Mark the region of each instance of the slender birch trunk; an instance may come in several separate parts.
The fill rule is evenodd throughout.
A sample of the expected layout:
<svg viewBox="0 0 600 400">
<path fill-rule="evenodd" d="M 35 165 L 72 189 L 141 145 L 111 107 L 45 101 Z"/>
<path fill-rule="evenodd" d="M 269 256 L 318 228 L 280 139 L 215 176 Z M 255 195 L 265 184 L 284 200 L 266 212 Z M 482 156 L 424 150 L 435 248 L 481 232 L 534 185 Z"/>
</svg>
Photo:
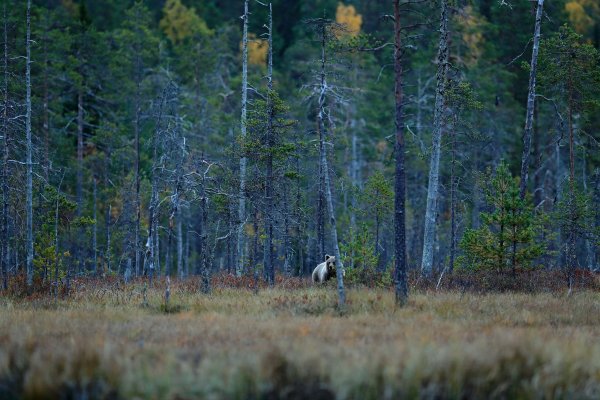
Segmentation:
<svg viewBox="0 0 600 400">
<path fill-rule="evenodd" d="M 246 217 L 246 170 L 247 160 L 245 156 L 240 157 L 239 185 L 239 202 L 238 215 L 237 244 L 236 242 L 237 250 L 236 275 L 241 276 L 244 264 L 244 225 Z M 245 0 L 244 4 L 243 27 L 242 54 L 242 91 L 241 128 L 241 135 L 243 141 L 246 138 L 247 112 L 247 98 L 248 76 L 248 25 L 249 21 L 248 0 Z"/>
<path fill-rule="evenodd" d="M 325 143 L 326 133 L 326 124 L 325 126 L 327 92 L 328 90 L 325 67 L 327 62 L 326 53 L 326 31 L 327 27 L 324 23 L 321 28 L 321 70 L 319 76 L 319 91 L 317 120 L 319 131 L 319 144 L 321 165 L 323 170 L 324 182 L 324 194 L 330 225 L 330 232 L 336 263 L 336 272 L 338 296 L 338 304 L 340 308 L 345 307 L 346 298 L 343 279 L 344 271 L 338 240 L 335 213 L 332 196 L 332 185 L 330 177 Z"/>
<path fill-rule="evenodd" d="M 112 272 L 111 263 L 111 228 L 110 230 L 111 219 L 112 205 L 109 205 L 107 210 L 106 219 L 106 245 L 105 256 L 107 269 L 110 274 Z"/>
<path fill-rule="evenodd" d="M 140 255 L 140 235 L 141 213 L 140 184 L 140 136 L 139 132 L 140 118 L 140 80 L 138 74 L 136 74 L 136 92 L 134 101 L 135 113 L 134 129 L 135 153 L 134 177 L 135 183 L 135 221 L 134 246 L 134 257 L 135 263 L 134 268 L 134 272 L 136 276 L 141 274 Z M 136 69 L 140 68 L 139 63 L 139 56 L 136 59 Z"/>
<path fill-rule="evenodd" d="M 179 205 L 176 211 L 176 230 L 177 252 L 177 273 L 180 278 L 183 276 L 183 242 L 182 223 L 182 219 L 183 215 L 181 211 L 181 206 Z"/>
<path fill-rule="evenodd" d="M 84 119 L 83 112 L 83 88 L 78 88 L 77 105 L 77 160 L 76 183 L 76 198 L 77 206 L 76 213 L 78 218 L 81 218 L 83 211 L 83 147 L 84 143 L 83 132 Z M 78 273 L 80 273 L 84 270 L 83 251 L 81 241 L 83 234 L 83 230 L 80 226 L 76 245 L 78 267 Z"/>
<path fill-rule="evenodd" d="M 529 170 L 533 123 L 534 118 L 537 63 L 539 48 L 541 24 L 544 0 L 537 0 L 537 9 L 536 14 L 533 46 L 530 71 L 526 117 L 523 139 L 523 149 L 520 179 L 520 195 L 521 199 L 525 198 L 526 193 Z"/>
<path fill-rule="evenodd" d="M 34 256 L 33 237 L 33 224 L 32 187 L 32 179 L 33 175 L 32 166 L 32 155 L 33 151 L 31 122 L 32 114 L 31 89 L 31 23 L 30 18 L 31 0 L 27 0 L 26 45 L 26 164 L 27 168 L 26 181 L 26 237 L 27 257 L 26 261 L 27 283 L 30 287 L 33 283 L 33 260 Z"/>
<path fill-rule="evenodd" d="M 49 155 L 50 137 L 49 126 L 50 122 L 49 109 L 49 87 L 48 64 L 49 66 L 48 57 L 48 53 L 47 49 L 48 43 L 49 15 L 51 13 L 45 13 L 45 26 L 43 40 L 43 63 L 44 67 L 43 96 L 43 103 L 42 107 L 43 121 L 43 131 L 44 143 L 43 154 L 44 176 L 46 180 L 48 180 L 49 166 Z"/>
<path fill-rule="evenodd" d="M 268 55 L 267 78 L 267 121 L 266 144 L 268 154 L 267 158 L 265 188 L 265 211 L 264 216 L 266 240 L 265 239 L 264 260 L 264 264 L 268 280 L 270 286 L 273 286 L 275 282 L 275 275 L 273 261 L 273 162 L 273 158 L 271 150 L 272 145 L 274 109 L 272 94 L 273 89 L 272 80 L 273 67 L 272 52 L 272 4 L 269 2 L 268 47 L 269 45 Z"/>
<path fill-rule="evenodd" d="M 55 258 L 54 267 L 54 295 L 56 299 L 58 295 L 58 278 L 60 261 L 59 238 L 58 230 L 59 226 L 59 212 L 60 196 L 60 192 L 62 184 L 64 177 L 64 171 L 62 176 L 57 189 L 57 196 L 55 206 L 55 213 L 54 236 L 54 254 Z"/>
<path fill-rule="evenodd" d="M 180 279 L 183 275 L 183 248 L 182 225 L 181 198 L 181 194 L 183 182 L 183 166 L 185 155 L 186 140 L 184 136 L 181 139 L 181 151 L 178 157 L 177 168 L 177 174 L 174 198 L 174 212 L 176 235 L 177 259 L 177 275 Z"/>
<path fill-rule="evenodd" d="M 147 242 L 147 246 L 149 253 L 149 266 L 148 271 L 151 286 L 152 282 L 154 272 L 158 267 L 158 247 L 157 249 L 158 239 L 157 230 L 158 226 L 157 222 L 158 206 L 158 143 L 161 132 L 162 117 L 164 104 L 167 93 L 167 88 L 165 88 L 161 96 L 153 139 L 153 161 L 152 172 L 151 195 L 149 210 L 149 219 L 148 223 L 149 229 L 149 233 Z"/>
<path fill-rule="evenodd" d="M 93 272 L 96 276 L 98 272 L 98 266 L 97 261 L 98 257 L 97 242 L 97 187 L 97 179 L 94 175 L 93 182 L 93 217 L 94 221 L 92 235 L 93 261 L 94 262 L 93 267 Z"/>
<path fill-rule="evenodd" d="M 429 176 L 424 230 L 423 249 L 421 267 L 421 271 L 424 276 L 430 276 L 433 268 L 434 249 L 434 245 L 436 234 L 436 223 L 438 206 L 439 186 L 439 174 L 441 150 L 442 132 L 444 125 L 445 92 L 447 79 L 449 50 L 448 41 L 448 0 L 441 0 L 440 34 L 438 52 L 437 80 L 434 115 L 434 126 L 432 138 L 432 151 L 430 163 Z"/>
<path fill-rule="evenodd" d="M 450 183 L 450 212 L 451 216 L 450 249 L 449 265 L 448 269 L 449 273 L 452 273 L 454 269 L 456 250 L 456 195 L 457 188 L 455 172 L 456 160 L 456 134 L 455 130 L 457 125 L 457 117 L 455 113 L 454 118 L 454 124 L 451 130 L 451 160 Z"/>
<path fill-rule="evenodd" d="M 3 89 L 4 93 L 3 123 L 3 127 L 2 176 L 2 258 L 0 262 L 2 262 L 3 284 L 4 291 L 8 288 L 8 277 L 9 253 L 10 231 L 8 225 L 8 203 L 9 199 L 8 176 L 9 148 L 8 113 L 8 32 L 7 7 L 5 1 L 3 10 L 4 18 L 4 58 L 3 62 L 4 80 L 4 85 Z"/>
<path fill-rule="evenodd" d="M 397 305 L 405 305 L 408 299 L 408 291 L 406 273 L 406 243 L 405 220 L 405 199 L 406 185 L 404 159 L 405 147 L 404 135 L 403 90 L 402 41 L 401 32 L 402 28 L 400 20 L 400 0 L 394 0 L 394 30 L 395 46 L 394 50 L 395 102 L 395 186 L 394 240 L 395 254 L 395 271 L 394 275 L 395 283 L 395 297 Z"/>
<path fill-rule="evenodd" d="M 106 267 L 109 273 L 111 272 L 111 234 L 110 230 L 111 218 L 111 214 L 112 208 L 108 198 L 109 183 L 109 169 L 111 154 L 110 148 L 108 148 L 105 153 L 104 166 L 104 176 L 105 204 L 109 204 L 108 205 L 105 210 L 105 222 L 106 244 L 106 248 L 104 253 L 104 257 L 106 262 Z"/>
</svg>

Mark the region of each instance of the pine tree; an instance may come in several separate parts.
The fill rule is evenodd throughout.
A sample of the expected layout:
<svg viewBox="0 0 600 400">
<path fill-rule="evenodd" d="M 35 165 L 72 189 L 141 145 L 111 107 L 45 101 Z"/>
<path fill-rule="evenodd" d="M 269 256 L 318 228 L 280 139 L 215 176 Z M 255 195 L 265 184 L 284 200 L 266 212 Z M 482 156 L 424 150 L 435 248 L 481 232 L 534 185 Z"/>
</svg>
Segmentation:
<svg viewBox="0 0 600 400">
<path fill-rule="evenodd" d="M 519 179 L 512 177 L 505 162 L 501 162 L 498 166 L 494 176 L 489 171 L 485 179 L 489 184 L 484 189 L 487 205 L 492 211 L 481 213 L 481 219 L 484 225 L 478 229 L 467 229 L 459 245 L 465 253 L 461 260 L 464 268 L 475 270 L 493 269 L 500 273 L 510 268 L 514 277 L 518 269 L 529 268 L 534 260 L 542 254 L 545 248 L 544 244 L 538 239 L 540 216 L 535 214 L 529 197 L 522 199 L 520 195 Z"/>
</svg>

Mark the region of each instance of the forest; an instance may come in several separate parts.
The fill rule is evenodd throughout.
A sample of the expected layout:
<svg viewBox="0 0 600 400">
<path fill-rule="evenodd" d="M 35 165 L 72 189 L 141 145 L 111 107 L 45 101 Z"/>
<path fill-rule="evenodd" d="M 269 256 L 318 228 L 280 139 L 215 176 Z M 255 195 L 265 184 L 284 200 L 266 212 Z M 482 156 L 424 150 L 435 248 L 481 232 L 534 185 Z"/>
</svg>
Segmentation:
<svg viewBox="0 0 600 400">
<path fill-rule="evenodd" d="M 600 75 L 600 3 L 595 0 L 1 0 L 0 155 L 0 398 L 257 398 L 598 398 L 600 394 Z"/>
</svg>

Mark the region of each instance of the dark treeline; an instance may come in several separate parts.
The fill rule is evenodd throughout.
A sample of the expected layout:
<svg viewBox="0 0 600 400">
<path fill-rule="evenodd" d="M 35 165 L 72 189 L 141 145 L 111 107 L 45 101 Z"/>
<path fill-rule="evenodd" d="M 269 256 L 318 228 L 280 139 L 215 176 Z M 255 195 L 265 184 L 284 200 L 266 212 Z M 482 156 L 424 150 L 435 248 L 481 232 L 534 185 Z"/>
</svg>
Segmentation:
<svg viewBox="0 0 600 400">
<path fill-rule="evenodd" d="M 0 7 L 2 39 L 0 118 L 2 167 L 1 261 L 4 287 L 10 276 L 22 274 L 31 282 L 42 281 L 68 289 L 72 277 L 87 275 L 132 277 L 200 276 L 205 290 L 210 290 L 210 274 L 219 271 L 275 282 L 275 274 L 306 275 L 331 254 L 350 282 L 397 283 L 401 302 L 403 270 L 419 269 L 426 277 L 459 270 L 491 269 L 515 275 L 528 268 L 562 268 L 569 283 L 576 268 L 599 269 L 600 141 L 600 5 L 590 0 L 530 1 L 526 0 L 354 1 L 321 0 L 260 2 L 252 0 L 43 1 L 5 0 Z M 338 273 L 338 288 L 343 301 L 343 283 Z"/>
</svg>

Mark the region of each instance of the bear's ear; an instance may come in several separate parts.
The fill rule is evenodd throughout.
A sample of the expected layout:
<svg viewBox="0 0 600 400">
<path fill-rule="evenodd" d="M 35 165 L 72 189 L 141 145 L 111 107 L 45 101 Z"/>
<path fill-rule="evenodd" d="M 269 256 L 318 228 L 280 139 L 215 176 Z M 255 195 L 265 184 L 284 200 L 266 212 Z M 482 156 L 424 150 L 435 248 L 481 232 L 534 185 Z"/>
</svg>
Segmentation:
<svg viewBox="0 0 600 400">
<path fill-rule="evenodd" d="M 325 261 L 327 261 L 333 256 L 331 256 L 327 254 L 325 256 Z"/>
</svg>

